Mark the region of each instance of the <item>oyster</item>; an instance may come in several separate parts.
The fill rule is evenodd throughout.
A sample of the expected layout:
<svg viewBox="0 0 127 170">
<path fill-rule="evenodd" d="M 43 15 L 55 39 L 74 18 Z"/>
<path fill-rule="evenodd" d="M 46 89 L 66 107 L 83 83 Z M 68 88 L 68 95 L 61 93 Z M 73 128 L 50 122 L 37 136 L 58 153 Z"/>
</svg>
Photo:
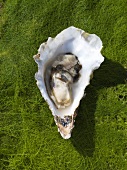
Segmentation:
<svg viewBox="0 0 127 170">
<path fill-rule="evenodd" d="M 84 95 L 84 91 L 86 87 L 90 82 L 90 78 L 94 70 L 99 68 L 101 63 L 104 61 L 104 57 L 102 56 L 100 52 L 102 48 L 102 42 L 98 36 L 94 34 L 89 34 L 82 30 L 72 26 L 64 30 L 54 38 L 49 37 L 46 43 L 42 43 L 38 50 L 38 54 L 34 56 L 35 61 L 38 65 L 38 72 L 34 75 L 37 81 L 37 85 L 39 88 L 42 95 L 47 102 L 52 113 L 57 126 L 58 126 L 58 130 L 63 138 L 67 139 L 71 137 L 71 132 L 73 128 L 76 115 L 76 109 L 78 108 L 80 101 Z"/>
<path fill-rule="evenodd" d="M 49 94 L 54 102 L 57 108 L 64 108 L 70 105 L 71 105 L 72 101 L 73 101 L 72 96 L 71 89 L 72 91 L 72 83 L 77 81 L 79 77 L 79 72 L 82 66 L 80 65 L 78 60 L 74 55 L 70 54 L 66 54 L 66 55 L 59 56 L 59 59 L 55 60 L 55 61 L 52 66 L 51 73 L 51 79 L 49 83 L 50 83 L 51 90 L 51 94 Z"/>
</svg>

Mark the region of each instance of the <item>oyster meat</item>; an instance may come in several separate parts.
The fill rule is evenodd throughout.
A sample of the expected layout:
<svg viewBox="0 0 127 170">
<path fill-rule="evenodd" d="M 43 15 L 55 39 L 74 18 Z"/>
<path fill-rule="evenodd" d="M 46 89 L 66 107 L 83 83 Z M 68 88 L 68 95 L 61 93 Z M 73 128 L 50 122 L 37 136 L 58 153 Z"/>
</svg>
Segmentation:
<svg viewBox="0 0 127 170">
<path fill-rule="evenodd" d="M 79 72 L 81 68 L 81 64 L 80 66 L 78 59 L 77 60 L 76 56 L 69 54 L 65 54 L 67 55 L 59 56 L 59 59 L 54 62 L 51 69 L 51 78 L 49 83 L 50 83 L 51 90 L 51 94 L 49 94 L 49 95 L 54 102 L 57 108 L 64 108 L 70 105 L 72 105 L 71 104 L 73 100 L 72 91 L 71 93 L 72 87 L 72 83 L 76 82 L 78 80 L 79 76 Z"/>
<path fill-rule="evenodd" d="M 64 30 L 60 33 L 54 38 L 49 37 L 46 43 L 42 43 L 38 50 L 38 54 L 34 56 L 35 61 L 38 65 L 38 72 L 34 75 L 37 81 L 37 85 L 39 88 L 42 95 L 48 104 L 51 111 L 54 117 L 58 130 L 63 138 L 67 139 L 71 137 L 71 133 L 74 126 L 75 118 L 77 114 L 76 111 L 84 94 L 85 87 L 90 83 L 91 74 L 92 76 L 93 71 L 99 68 L 104 59 L 100 52 L 102 48 L 102 41 L 97 35 L 93 34 L 89 34 L 82 30 L 72 26 Z"/>
</svg>

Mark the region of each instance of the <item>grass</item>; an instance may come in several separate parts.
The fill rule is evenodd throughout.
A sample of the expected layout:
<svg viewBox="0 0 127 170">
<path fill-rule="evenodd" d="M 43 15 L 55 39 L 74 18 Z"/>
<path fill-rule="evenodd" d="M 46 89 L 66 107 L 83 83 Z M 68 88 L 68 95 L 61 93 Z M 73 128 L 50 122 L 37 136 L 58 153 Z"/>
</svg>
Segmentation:
<svg viewBox="0 0 127 170">
<path fill-rule="evenodd" d="M 127 70 L 127 35 L 126 31 L 127 29 L 126 10 L 127 12 L 126 0 L 67 0 L 26 0 L 0 0 L 0 78 L 0 169 L 3 170 L 89 170 L 127 170 Z M 34 75 L 37 70 L 37 66 L 32 57 L 36 53 L 40 44 L 45 41 L 49 36 L 54 37 L 61 31 L 71 25 L 83 29 L 88 32 L 97 34 L 103 41 L 103 48 L 102 53 L 106 58 L 99 70 L 95 71 L 94 77 L 90 84 L 86 90 L 87 95 L 81 102 L 79 109 L 78 115 L 72 135 L 72 139 L 66 140 L 62 139 L 57 131 L 53 118 L 47 104 L 41 96 L 35 82 Z"/>
</svg>

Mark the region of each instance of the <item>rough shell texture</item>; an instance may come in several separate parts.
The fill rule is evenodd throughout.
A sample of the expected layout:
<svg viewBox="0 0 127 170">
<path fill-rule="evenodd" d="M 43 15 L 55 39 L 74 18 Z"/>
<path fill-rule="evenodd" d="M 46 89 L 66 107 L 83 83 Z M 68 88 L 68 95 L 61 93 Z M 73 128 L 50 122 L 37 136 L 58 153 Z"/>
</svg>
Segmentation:
<svg viewBox="0 0 127 170">
<path fill-rule="evenodd" d="M 70 116 L 74 114 L 76 109 L 79 105 L 80 101 L 84 94 L 84 91 L 86 87 L 90 82 L 90 76 L 93 72 L 94 70 L 99 68 L 100 64 L 104 61 L 104 57 L 102 56 L 100 52 L 102 48 L 102 42 L 98 36 L 94 34 L 89 34 L 82 30 L 74 27 L 73 26 L 64 30 L 60 33 L 54 38 L 49 37 L 46 43 L 41 44 L 39 49 L 38 50 L 38 54 L 33 57 L 38 65 L 38 71 L 35 76 L 35 77 L 37 81 L 37 86 L 38 86 L 40 90 L 42 95 L 47 102 L 52 112 L 53 116 L 55 116 L 56 115 L 62 117 L 60 118 L 64 118 L 64 116 Z M 82 68 L 80 71 L 80 75 L 81 75 L 79 79 L 76 83 L 72 84 L 72 90 L 73 100 L 71 105 L 63 109 L 57 109 L 50 97 L 49 95 L 50 93 L 49 76 L 50 78 L 52 64 L 57 58 L 58 56 L 63 55 L 68 53 L 70 53 L 76 56 L 77 56 L 79 61 L 82 66 Z M 70 133 L 69 131 L 68 129 L 68 133 Z"/>
</svg>

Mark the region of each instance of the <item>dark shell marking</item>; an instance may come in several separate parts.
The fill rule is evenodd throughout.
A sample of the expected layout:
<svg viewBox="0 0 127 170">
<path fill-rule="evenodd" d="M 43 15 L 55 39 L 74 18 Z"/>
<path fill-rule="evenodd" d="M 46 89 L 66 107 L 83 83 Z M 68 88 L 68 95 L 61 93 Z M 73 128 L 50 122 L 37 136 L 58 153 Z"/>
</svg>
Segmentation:
<svg viewBox="0 0 127 170">
<path fill-rule="evenodd" d="M 66 116 L 63 118 L 56 116 L 55 117 L 56 122 L 60 124 L 64 127 L 67 127 L 72 121 L 72 116 Z"/>
</svg>

